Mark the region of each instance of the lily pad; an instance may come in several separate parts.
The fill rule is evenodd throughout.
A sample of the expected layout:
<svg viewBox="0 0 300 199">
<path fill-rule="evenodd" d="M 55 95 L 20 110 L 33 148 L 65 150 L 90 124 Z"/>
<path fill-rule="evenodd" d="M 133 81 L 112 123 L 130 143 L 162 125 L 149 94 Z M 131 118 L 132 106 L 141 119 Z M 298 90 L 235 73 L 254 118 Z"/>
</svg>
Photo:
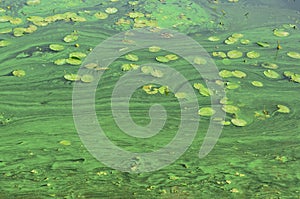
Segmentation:
<svg viewBox="0 0 300 199">
<path fill-rule="evenodd" d="M 162 49 L 158 46 L 153 46 L 149 47 L 149 52 L 158 52 Z"/>
<path fill-rule="evenodd" d="M 278 110 L 277 111 L 277 112 L 284 113 L 289 113 L 290 111 L 290 110 L 287 106 L 281 105 L 277 105 Z"/>
<path fill-rule="evenodd" d="M 213 51 L 212 56 L 216 57 L 225 58 L 227 57 L 226 53 L 222 52 L 214 52 Z"/>
<path fill-rule="evenodd" d="M 244 35 L 240 33 L 233 33 L 232 36 L 234 38 L 242 38 Z"/>
<path fill-rule="evenodd" d="M 240 109 L 236 106 L 227 104 L 222 106 L 222 110 L 226 112 L 227 113 L 234 114 L 238 113 Z"/>
<path fill-rule="evenodd" d="M 75 74 L 65 74 L 64 77 L 66 80 L 73 81 L 79 81 L 81 77 L 79 75 Z"/>
<path fill-rule="evenodd" d="M 151 74 L 152 71 L 153 73 L 153 68 L 150 66 L 143 66 L 142 68 L 141 66 L 141 71 L 145 74 Z"/>
<path fill-rule="evenodd" d="M 170 60 L 164 56 L 157 56 L 156 59 L 158 62 L 165 63 L 169 62 Z"/>
<path fill-rule="evenodd" d="M 73 42 L 77 40 L 78 40 L 78 35 L 76 34 L 69 34 L 71 35 L 66 35 L 63 40 L 68 43 Z"/>
<path fill-rule="evenodd" d="M 165 56 L 165 57 L 171 61 L 176 60 L 179 58 L 177 55 L 173 54 L 169 54 Z"/>
<path fill-rule="evenodd" d="M 300 74 L 294 74 L 291 76 L 291 80 L 294 82 L 300 83 Z"/>
<path fill-rule="evenodd" d="M 66 63 L 70 64 L 71 65 L 81 65 L 82 61 L 80 59 L 72 58 L 68 58 L 67 60 L 66 58 Z"/>
<path fill-rule="evenodd" d="M 247 122 L 245 120 L 236 118 L 232 118 L 234 119 L 231 119 L 231 123 L 236 126 L 241 127 L 248 125 L 247 124 Z"/>
<path fill-rule="evenodd" d="M 4 47 L 9 45 L 10 43 L 10 42 L 6 40 L 2 40 L 1 42 L 0 40 L 0 47 Z"/>
<path fill-rule="evenodd" d="M 207 63 L 207 61 L 203 58 L 199 57 L 195 57 L 193 61 L 195 64 L 202 65 Z"/>
<path fill-rule="evenodd" d="M 81 81 L 85 83 L 89 83 L 93 81 L 94 79 L 95 78 L 91 75 L 87 74 L 83 75 L 82 75 L 80 79 Z"/>
<path fill-rule="evenodd" d="M 151 71 L 151 74 L 152 76 L 160 78 L 161 77 L 164 75 L 162 71 L 157 69 L 155 69 Z"/>
<path fill-rule="evenodd" d="M 65 146 L 67 146 L 71 145 L 71 142 L 67 140 L 63 140 L 58 143 Z"/>
<path fill-rule="evenodd" d="M 219 72 L 219 76 L 223 78 L 233 77 L 231 76 L 233 76 L 232 71 L 226 70 L 222 70 Z"/>
<path fill-rule="evenodd" d="M 59 44 L 50 44 L 49 47 L 51 50 L 56 51 L 60 51 L 64 50 L 64 46 Z"/>
<path fill-rule="evenodd" d="M 241 38 L 240 43 L 244 45 L 248 45 L 250 42 L 250 40 L 246 39 L 242 39 Z"/>
<path fill-rule="evenodd" d="M 126 56 L 125 54 L 125 59 L 132 61 L 138 61 L 139 59 L 137 55 L 133 54 L 127 54 Z"/>
<path fill-rule="evenodd" d="M 237 83 L 231 82 L 227 82 L 226 84 L 226 88 L 230 90 L 236 89 L 240 87 L 241 86 Z"/>
<path fill-rule="evenodd" d="M 159 93 L 162 94 L 166 94 L 166 96 L 169 92 L 169 90 L 168 86 L 160 86 L 162 87 L 158 88 Z"/>
<path fill-rule="evenodd" d="M 87 55 L 85 53 L 79 52 L 71 52 L 69 55 L 70 58 L 74 58 L 81 59 L 86 57 Z"/>
<path fill-rule="evenodd" d="M 14 70 L 12 73 L 13 75 L 17 77 L 22 77 L 26 75 L 24 74 L 26 74 L 24 70 Z"/>
<path fill-rule="evenodd" d="M 208 116 L 209 117 L 215 114 L 215 110 L 210 107 L 203 107 L 199 109 L 198 114 L 201 116 Z"/>
<path fill-rule="evenodd" d="M 121 69 L 124 71 L 135 70 L 139 68 L 140 66 L 136 64 L 130 63 L 132 64 L 122 64 Z"/>
<path fill-rule="evenodd" d="M 110 8 L 106 8 L 105 11 L 106 13 L 110 14 L 114 14 L 118 12 L 118 9 L 113 7 L 108 7 Z"/>
<path fill-rule="evenodd" d="M 54 61 L 54 64 L 58 65 L 62 65 L 66 64 L 66 59 L 58 59 Z"/>
<path fill-rule="evenodd" d="M 30 6 L 31 6 L 40 4 L 40 0 L 29 0 L 25 3 Z"/>
<path fill-rule="evenodd" d="M 260 57 L 260 54 L 258 52 L 254 51 L 251 51 L 247 53 L 247 57 L 252 59 Z"/>
<path fill-rule="evenodd" d="M 238 78 L 245 78 L 247 76 L 246 73 L 243 72 L 238 70 L 234 70 L 233 72 L 232 70 L 232 75 Z"/>
<path fill-rule="evenodd" d="M 272 69 L 277 69 L 278 67 L 278 65 L 273 63 L 265 62 L 266 63 L 262 63 L 261 66 L 265 68 Z"/>
<path fill-rule="evenodd" d="M 220 38 L 216 36 L 211 36 L 207 39 L 210 41 L 215 42 L 220 40 Z"/>
<path fill-rule="evenodd" d="M 263 83 L 259 81 L 253 81 L 250 83 L 254 86 L 259 87 L 263 87 Z"/>
<path fill-rule="evenodd" d="M 239 58 L 243 56 L 243 53 L 240 51 L 236 50 L 232 50 L 228 52 L 227 55 L 228 57 L 232 59 Z"/>
<path fill-rule="evenodd" d="M 295 76 L 295 73 L 290 71 L 284 71 L 283 75 L 286 77 L 291 78 L 294 74 Z"/>
<path fill-rule="evenodd" d="M 269 78 L 276 79 L 280 77 L 280 73 L 279 75 L 276 71 L 272 70 L 266 70 L 265 72 L 264 70 L 264 75 Z"/>
<path fill-rule="evenodd" d="M 86 68 L 90 69 L 94 69 L 99 66 L 98 65 L 97 63 L 96 63 L 89 63 L 83 66 Z"/>
<path fill-rule="evenodd" d="M 266 47 L 264 48 L 269 47 L 270 47 L 270 44 L 266 42 L 256 42 L 256 44 L 262 47 Z"/>
<path fill-rule="evenodd" d="M 186 99 L 187 98 L 187 94 L 184 92 L 177 92 L 176 94 L 175 92 L 175 97 L 179 99 Z"/>
<path fill-rule="evenodd" d="M 273 31 L 273 34 L 278 37 L 284 37 L 289 36 L 289 32 L 288 32 L 281 30 L 277 30 L 277 29 Z"/>
<path fill-rule="evenodd" d="M 95 17 L 99 19 L 106 19 L 108 16 L 108 14 L 103 12 L 98 12 L 94 14 Z"/>
<path fill-rule="evenodd" d="M 300 59 L 300 53 L 296 52 L 288 52 L 287 55 L 292 58 L 299 59 Z"/>
</svg>

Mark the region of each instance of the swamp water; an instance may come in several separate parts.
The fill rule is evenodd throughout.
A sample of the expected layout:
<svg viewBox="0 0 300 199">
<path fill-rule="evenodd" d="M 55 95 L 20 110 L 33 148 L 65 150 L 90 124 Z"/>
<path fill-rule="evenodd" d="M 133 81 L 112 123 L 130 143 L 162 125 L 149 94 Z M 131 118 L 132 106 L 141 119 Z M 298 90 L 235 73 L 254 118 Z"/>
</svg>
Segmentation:
<svg viewBox="0 0 300 199">
<path fill-rule="evenodd" d="M 189 1 L 183 0 L 117 1 L 50 0 L 7 1 L 1 0 L 0 5 L 0 152 L 0 198 L 38 198 L 224 198 L 300 198 L 300 135 L 299 117 L 300 109 L 299 89 L 300 85 L 300 36 L 299 32 L 300 8 L 299 1 L 285 0 L 261 1 L 240 0 L 236 2 L 207 0 Z M 108 138 L 116 145 L 130 152 L 147 153 L 160 149 L 169 143 L 176 134 L 180 123 L 181 110 L 178 100 L 189 100 L 185 92 L 175 93 L 167 89 L 172 85 L 146 84 L 135 91 L 130 100 L 130 112 L 132 119 L 137 125 L 144 126 L 150 122 L 149 109 L 155 102 L 161 104 L 167 110 L 167 120 L 159 134 L 146 139 L 134 138 L 122 132 L 114 120 L 111 109 L 111 97 L 114 86 L 121 77 L 130 71 L 141 70 L 156 78 L 170 75 L 141 66 L 148 63 L 163 63 L 175 69 L 186 78 L 194 90 L 199 106 L 195 111 L 201 114 L 198 131 L 187 151 L 170 165 L 152 172 L 135 173 L 135 164 L 130 169 L 134 172 L 122 172 L 106 166 L 91 155 L 77 133 L 72 112 L 72 98 L 73 86 L 78 82 L 87 85 L 93 83 L 93 76 L 78 77 L 76 74 L 81 65 L 95 47 L 105 40 L 120 32 L 144 27 L 155 32 L 160 31 L 158 27 L 170 29 L 183 33 L 197 41 L 211 56 L 219 71 L 217 84 L 224 86 L 227 97 L 218 102 L 226 116 L 220 123 L 224 125 L 220 136 L 212 151 L 201 160 L 198 155 L 210 122 L 211 108 L 211 95 L 216 94 L 207 88 L 204 80 L 187 60 L 157 47 L 133 51 L 120 57 L 107 68 L 99 63 L 85 67 L 104 72 L 95 93 L 95 110 L 102 128 Z M 123 38 L 124 45 L 131 45 L 135 40 Z M 195 62 L 201 66 L 205 61 L 200 56 Z M 172 34 L 162 34 L 162 39 L 172 38 Z M 136 162 L 142 161 L 137 157 Z"/>
</svg>

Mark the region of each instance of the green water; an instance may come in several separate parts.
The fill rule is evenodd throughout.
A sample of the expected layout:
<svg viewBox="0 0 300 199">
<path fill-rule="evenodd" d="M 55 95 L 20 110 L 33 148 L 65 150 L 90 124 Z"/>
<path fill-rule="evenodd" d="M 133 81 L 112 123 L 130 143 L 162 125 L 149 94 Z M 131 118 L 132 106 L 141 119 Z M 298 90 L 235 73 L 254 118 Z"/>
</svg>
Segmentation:
<svg viewBox="0 0 300 199">
<path fill-rule="evenodd" d="M 278 0 L 270 2 L 242 0 L 234 4 L 224 0 L 214 1 L 117 1 L 101 1 L 59 0 L 43 1 L 36 5 L 29 5 L 24 1 L 9 1 L 1 0 L 0 5 L 0 30 L 9 29 L 0 34 L 0 41 L 8 41 L 9 45 L 0 47 L 0 134 L 0 198 L 167 198 L 300 198 L 300 168 L 299 164 L 300 140 L 299 114 L 300 110 L 299 90 L 300 84 L 284 76 L 286 70 L 300 75 L 299 60 L 288 56 L 288 52 L 300 52 L 299 15 L 299 1 Z M 154 172 L 128 173 L 112 169 L 95 159 L 88 151 L 80 139 L 75 126 L 72 113 L 72 94 L 74 82 L 64 79 L 65 74 L 77 73 L 80 66 L 67 64 L 59 65 L 54 64 L 55 60 L 67 58 L 71 52 L 77 51 L 87 54 L 104 40 L 124 30 L 129 30 L 141 24 L 135 23 L 127 14 L 134 11 L 148 14 L 146 20 L 164 28 L 168 28 L 187 34 L 203 46 L 210 55 L 217 51 L 226 52 L 236 50 L 243 52 L 242 58 L 224 60 L 218 57 L 212 57 L 219 70 L 240 70 L 248 75 L 244 78 L 231 77 L 223 78 L 224 82 L 236 83 L 240 86 L 233 90 L 226 88 L 226 95 L 232 104 L 241 108 L 237 115 L 227 114 L 225 120 L 229 121 L 236 117 L 246 120 L 247 126 L 239 127 L 232 124 L 225 126 L 217 143 L 211 152 L 204 159 L 199 159 L 198 154 L 209 124 L 209 117 L 201 117 L 197 134 L 188 150 L 172 164 Z M 150 152 L 158 149 L 170 142 L 176 133 L 180 122 L 180 108 L 174 93 L 149 95 L 140 89 L 133 93 L 130 103 L 130 112 L 133 120 L 139 125 L 147 125 L 150 121 L 148 114 L 150 106 L 154 103 L 159 103 L 164 106 L 168 114 L 166 124 L 159 134 L 148 139 L 133 138 L 121 131 L 116 124 L 112 115 L 110 104 L 111 93 L 117 80 L 127 72 L 121 70 L 122 63 L 132 63 L 122 57 L 114 62 L 104 74 L 97 88 L 95 101 L 96 112 L 101 126 L 113 143 L 128 151 L 139 152 Z M 14 35 L 14 28 L 26 28 L 33 23 L 26 19 L 31 16 L 40 16 L 44 18 L 68 12 L 72 12 L 86 19 L 82 23 L 68 18 L 43 25 L 39 24 L 36 31 L 19 36 Z M 205 82 L 186 60 L 180 58 L 167 64 L 177 70 L 193 84 Z M 171 53 L 163 51 L 152 53 L 145 49 L 132 52 L 141 58 L 136 64 L 156 63 L 155 57 Z M 275 70 L 280 76 L 275 79 L 268 78 L 263 73 L 268 69 L 261 66 L 262 63 L 273 63 L 279 65 Z M 93 15 L 98 12 L 104 12 L 107 7 L 114 7 L 118 9 L 117 13 L 108 15 L 107 19 L 98 19 Z M 210 106 L 210 98 L 202 95 L 195 90 L 200 107 Z M 240 33 L 244 36 L 233 44 L 225 44 L 224 41 L 234 33 Z M 72 42 L 64 42 L 63 38 L 75 31 L 79 40 Z M 49 49 L 49 44 L 62 44 L 66 48 L 58 53 Z M 250 59 L 245 55 L 252 50 L 260 53 L 260 58 Z M 22 19 L 17 25 L 4 20 L 3 16 Z M 279 113 L 276 105 L 283 105 L 291 109 L 289 113 Z M 274 36 L 274 29 L 279 29 L 290 34 L 285 37 Z M 11 74 L 15 70 L 25 70 L 25 76 L 18 77 Z M 121 18 L 129 20 L 129 24 L 118 25 L 114 23 Z M 264 87 L 256 87 L 251 84 L 253 80 L 262 82 Z M 207 40 L 211 36 L 217 36 L 221 40 L 214 42 Z M 261 47 L 255 42 L 267 42 L 270 47 Z M 241 39 L 247 39 L 251 42 L 246 45 L 240 44 Z M 278 43 L 283 48 L 277 49 Z M 261 116 L 254 116 L 257 111 Z"/>
</svg>

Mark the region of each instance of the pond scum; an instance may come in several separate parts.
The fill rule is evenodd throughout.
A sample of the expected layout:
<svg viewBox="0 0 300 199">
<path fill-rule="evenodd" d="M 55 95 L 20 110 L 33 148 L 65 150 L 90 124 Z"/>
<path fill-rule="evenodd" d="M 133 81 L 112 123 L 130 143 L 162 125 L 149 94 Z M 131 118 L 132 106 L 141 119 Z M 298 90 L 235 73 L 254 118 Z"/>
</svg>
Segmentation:
<svg viewBox="0 0 300 199">
<path fill-rule="evenodd" d="M 0 5 L 0 81 L 1 85 L 0 112 L 1 153 L 0 160 L 0 198 L 177 198 L 207 198 L 211 197 L 230 198 L 300 198 L 300 170 L 299 157 L 300 152 L 299 121 L 300 55 L 299 12 L 286 8 L 278 8 L 273 4 L 251 5 L 248 0 L 200 1 L 175 0 L 125 1 L 115 0 L 95 1 L 73 0 L 43 0 L 9 1 L 1 0 Z M 107 167 L 92 157 L 82 144 L 76 132 L 72 116 L 72 89 L 75 81 L 80 81 L 86 84 L 95 81 L 91 74 L 96 71 L 105 71 L 103 82 L 104 88 L 97 88 L 96 107 L 103 111 L 97 113 L 102 118 L 98 120 L 107 131 L 108 136 L 118 145 L 129 151 L 148 152 L 162 147 L 169 142 L 176 131 L 173 127 L 178 127 L 178 122 L 175 118 L 179 116 L 177 99 L 190 99 L 186 92 L 171 93 L 168 85 L 146 84 L 136 91 L 132 97 L 132 106 L 140 109 L 131 113 L 135 123 L 146 125 L 149 121 L 148 114 L 149 103 L 162 103 L 167 107 L 169 121 L 160 136 L 155 136 L 147 141 L 133 139 L 120 133 L 114 122 L 108 107 L 110 103 L 109 98 L 115 82 L 129 70 L 138 70 L 157 79 L 166 75 L 161 70 L 141 65 L 148 62 L 163 63 L 173 67 L 188 78 L 199 100 L 200 127 L 194 142 L 187 152 L 174 163 L 160 170 L 150 173 L 135 174 L 123 173 Z M 214 149 L 208 156 L 200 160 L 197 154 L 204 137 L 210 118 L 214 119 L 215 110 L 210 107 L 210 96 L 217 94 L 207 87 L 205 82 L 183 58 L 158 46 L 152 46 L 147 49 L 130 52 L 119 58 L 109 67 L 96 63 L 89 63 L 85 65 L 87 73 L 79 76 L 76 72 L 90 52 L 102 41 L 118 32 L 145 27 L 157 32 L 165 28 L 172 29 L 189 35 L 207 50 L 217 65 L 222 80 L 216 80 L 216 84 L 225 86 L 226 95 L 219 103 L 226 114 L 225 120 L 218 121 L 224 126 L 222 135 Z M 194 64 L 206 66 L 207 60 L 199 55 L 194 60 Z M 123 43 L 129 45 L 135 42 L 124 38 Z M 173 35 L 161 33 L 162 38 L 168 39 Z M 293 6 L 293 0 L 286 3 Z"/>
</svg>

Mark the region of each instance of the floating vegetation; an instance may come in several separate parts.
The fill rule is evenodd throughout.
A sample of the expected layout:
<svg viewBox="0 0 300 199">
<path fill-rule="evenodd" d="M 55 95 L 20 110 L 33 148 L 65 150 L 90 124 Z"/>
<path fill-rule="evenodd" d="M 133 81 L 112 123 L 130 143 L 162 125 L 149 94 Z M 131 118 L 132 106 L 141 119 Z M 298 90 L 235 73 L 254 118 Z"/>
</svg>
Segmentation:
<svg viewBox="0 0 300 199">
<path fill-rule="evenodd" d="M 98 65 L 97 63 L 96 63 L 89 63 L 83 66 L 88 69 L 94 69 L 99 66 Z"/>
<path fill-rule="evenodd" d="M 177 92 L 176 94 L 175 92 L 175 97 L 179 99 L 187 99 L 187 94 L 184 92 Z"/>
<path fill-rule="evenodd" d="M 283 31 L 284 30 L 275 29 L 273 32 L 274 35 L 278 37 L 284 37 L 289 36 L 289 32 Z"/>
<path fill-rule="evenodd" d="M 76 74 L 65 74 L 64 77 L 66 80 L 73 81 L 79 81 L 81 78 L 81 76 Z"/>
<path fill-rule="evenodd" d="M 17 37 L 23 36 L 26 30 L 25 28 L 14 28 L 13 30 L 13 34 L 16 38 Z"/>
<path fill-rule="evenodd" d="M 158 92 L 158 88 L 151 84 L 147 85 L 144 85 L 142 89 L 148 94 L 157 94 Z"/>
<path fill-rule="evenodd" d="M 236 38 L 238 39 L 243 37 L 244 35 L 240 33 L 233 33 L 231 36 L 231 37 Z"/>
<path fill-rule="evenodd" d="M 134 19 L 137 18 L 141 18 L 145 16 L 143 13 L 139 12 L 130 12 L 126 15 L 129 16 L 129 17 Z"/>
<path fill-rule="evenodd" d="M 27 0 L 26 4 L 30 6 L 32 6 L 40 4 L 40 0 Z"/>
<path fill-rule="evenodd" d="M 259 81 L 253 81 L 250 83 L 254 86 L 259 87 L 263 87 L 263 83 Z"/>
<path fill-rule="evenodd" d="M 149 52 L 158 52 L 162 49 L 158 46 L 153 46 L 149 47 Z"/>
<path fill-rule="evenodd" d="M 261 66 L 265 68 L 272 69 L 277 69 L 278 67 L 278 65 L 274 63 L 266 62 L 264 63 L 262 63 Z"/>
<path fill-rule="evenodd" d="M 295 82 L 300 83 L 300 74 L 293 74 L 291 77 L 291 81 Z"/>
<path fill-rule="evenodd" d="M 226 53 L 222 52 L 214 52 L 213 51 L 212 56 L 216 57 L 225 58 L 227 57 Z"/>
<path fill-rule="evenodd" d="M 157 69 L 155 69 L 151 71 L 151 74 L 152 76 L 160 78 L 161 77 L 164 75 L 162 71 Z"/>
<path fill-rule="evenodd" d="M 287 106 L 281 105 L 277 105 L 278 110 L 277 111 L 277 112 L 284 113 L 289 113 L 290 111 L 290 110 Z"/>
<path fill-rule="evenodd" d="M 215 114 L 216 111 L 210 107 L 203 107 L 199 109 L 198 114 L 201 116 L 208 116 L 209 117 Z"/>
<path fill-rule="evenodd" d="M 276 79 L 280 77 L 280 73 L 279 75 L 276 71 L 272 70 L 267 70 L 263 72 L 265 76 L 272 79 Z"/>
<path fill-rule="evenodd" d="M 247 76 L 246 73 L 243 72 L 238 70 L 234 70 L 233 72 L 232 70 L 232 75 L 238 78 L 245 78 Z"/>
<path fill-rule="evenodd" d="M 4 47 L 9 45 L 11 43 L 9 41 L 5 40 L 1 40 L 0 43 L 0 47 Z"/>
<path fill-rule="evenodd" d="M 221 39 L 219 37 L 215 36 L 212 36 L 208 37 L 208 40 L 214 42 L 219 41 Z"/>
<path fill-rule="evenodd" d="M 136 64 L 131 63 L 129 64 L 125 63 L 127 64 L 122 64 L 121 69 L 124 71 L 135 70 L 139 68 L 140 66 Z"/>
<path fill-rule="evenodd" d="M 80 79 L 81 81 L 85 83 L 89 83 L 93 81 L 94 79 L 95 78 L 91 75 L 87 74 L 83 75 L 82 75 Z"/>
<path fill-rule="evenodd" d="M 260 54 L 257 52 L 255 51 L 251 51 L 246 54 L 248 58 L 251 58 L 252 59 L 260 57 Z"/>
<path fill-rule="evenodd" d="M 226 70 L 222 70 L 219 72 L 219 76 L 223 78 L 233 77 L 231 76 L 233 76 L 232 71 Z"/>
<path fill-rule="evenodd" d="M 300 53 L 296 52 L 288 52 L 287 55 L 292 58 L 299 59 L 300 59 Z"/>
<path fill-rule="evenodd" d="M 207 63 L 206 59 L 205 59 L 201 57 L 195 57 L 193 61 L 194 63 L 199 65 L 203 65 Z"/>
<path fill-rule="evenodd" d="M 67 63 L 71 65 L 81 65 L 82 61 L 80 59 L 69 57 L 71 58 L 65 59 L 66 63 Z"/>
<path fill-rule="evenodd" d="M 141 70 L 144 74 L 151 74 L 153 72 L 153 68 L 150 66 L 143 66 L 142 65 Z"/>
<path fill-rule="evenodd" d="M 237 83 L 231 82 L 226 82 L 226 84 L 225 84 L 227 89 L 231 90 L 239 88 L 241 86 Z"/>
<path fill-rule="evenodd" d="M 20 77 L 22 77 L 26 75 L 25 71 L 23 70 L 16 70 L 12 71 L 13 76 Z"/>
<path fill-rule="evenodd" d="M 12 32 L 12 28 L 1 28 L 0 30 L 0 34 L 4 34 Z"/>
<path fill-rule="evenodd" d="M 59 44 L 50 44 L 49 47 L 51 50 L 56 51 L 60 51 L 64 50 L 64 46 Z"/>
<path fill-rule="evenodd" d="M 212 91 L 204 86 L 203 84 L 199 83 L 194 83 L 193 87 L 198 90 L 199 90 L 199 93 L 204 96 L 206 97 L 209 96 L 213 95 L 213 91 Z"/>
<path fill-rule="evenodd" d="M 250 40 L 246 39 L 241 39 L 240 42 L 241 44 L 246 45 L 250 44 Z"/>
<path fill-rule="evenodd" d="M 106 8 L 105 11 L 107 14 L 114 14 L 118 12 L 118 9 L 113 7 L 108 7 L 110 8 Z"/>
<path fill-rule="evenodd" d="M 139 59 L 139 58 L 137 55 L 133 54 L 126 54 L 125 56 L 125 60 L 126 59 L 130 61 L 138 61 Z"/>
<path fill-rule="evenodd" d="M 247 122 L 245 120 L 237 118 L 233 118 L 232 120 L 231 118 L 231 123 L 236 126 L 241 127 L 248 125 L 247 124 Z"/>
<path fill-rule="evenodd" d="M 171 61 L 176 60 L 179 58 L 177 55 L 173 54 L 169 54 L 164 56 Z"/>
<path fill-rule="evenodd" d="M 158 92 L 161 94 L 163 94 L 168 95 L 170 91 L 169 92 L 169 87 L 167 86 L 162 86 L 158 88 Z"/>
<path fill-rule="evenodd" d="M 227 104 L 222 106 L 222 110 L 226 112 L 226 113 L 235 114 L 239 112 L 241 110 L 236 106 Z"/>
<path fill-rule="evenodd" d="M 240 51 L 236 50 L 232 50 L 228 52 L 227 51 L 227 56 L 232 59 L 239 58 L 243 56 L 243 53 Z"/>
<path fill-rule="evenodd" d="M 166 63 L 170 61 L 171 60 L 164 56 L 158 56 L 155 58 L 158 62 L 165 63 Z"/>
<path fill-rule="evenodd" d="M 266 47 L 264 48 L 270 47 L 270 44 L 266 42 L 257 42 L 255 43 L 261 47 Z"/>
<path fill-rule="evenodd" d="M 108 16 L 108 14 L 103 12 L 98 12 L 94 14 L 95 17 L 99 19 L 106 19 Z"/>
<path fill-rule="evenodd" d="M 54 64 L 59 65 L 63 65 L 67 63 L 66 60 L 67 59 L 58 59 L 54 61 Z"/>
<path fill-rule="evenodd" d="M 85 53 L 79 52 L 71 52 L 69 55 L 70 58 L 74 58 L 81 59 L 86 57 L 87 55 Z"/>
<path fill-rule="evenodd" d="M 78 34 L 75 32 L 71 33 L 73 34 L 66 35 L 63 39 L 64 41 L 68 43 L 73 42 L 77 40 L 78 40 Z"/>
</svg>

